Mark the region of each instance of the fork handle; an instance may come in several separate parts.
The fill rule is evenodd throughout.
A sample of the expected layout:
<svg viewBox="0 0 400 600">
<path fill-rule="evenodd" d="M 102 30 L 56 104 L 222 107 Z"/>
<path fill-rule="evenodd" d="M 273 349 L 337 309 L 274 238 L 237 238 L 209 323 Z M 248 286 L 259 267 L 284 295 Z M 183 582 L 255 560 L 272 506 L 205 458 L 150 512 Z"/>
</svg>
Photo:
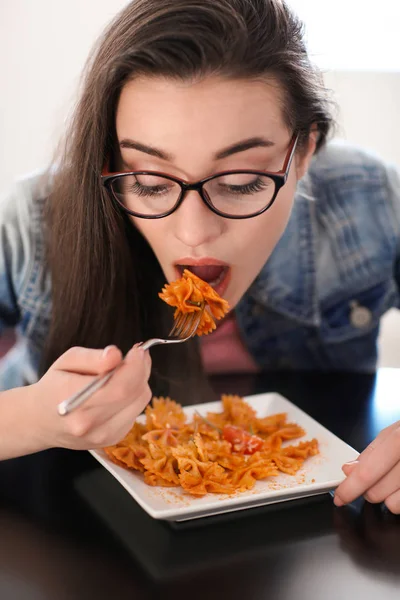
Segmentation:
<svg viewBox="0 0 400 600">
<path fill-rule="evenodd" d="M 138 346 L 144 350 L 147 350 L 153 346 L 168 343 L 173 343 L 175 340 L 164 339 L 160 338 L 152 338 L 140 344 Z"/>
<path fill-rule="evenodd" d="M 119 365 L 103 376 L 97 376 L 88 384 L 72 396 L 58 404 L 58 414 L 61 416 L 65 416 L 80 406 L 97 391 L 106 384 L 120 365 Z"/>
<path fill-rule="evenodd" d="M 65 400 L 58 404 L 57 410 L 60 416 L 65 416 L 67 415 L 80 406 L 96 392 L 104 386 L 110 379 L 114 373 L 120 366 L 122 362 L 119 365 L 104 375 L 97 376 L 83 388 Z M 140 346 L 144 351 L 155 345 L 166 343 L 166 340 L 159 338 L 154 338 L 140 344 Z"/>
</svg>

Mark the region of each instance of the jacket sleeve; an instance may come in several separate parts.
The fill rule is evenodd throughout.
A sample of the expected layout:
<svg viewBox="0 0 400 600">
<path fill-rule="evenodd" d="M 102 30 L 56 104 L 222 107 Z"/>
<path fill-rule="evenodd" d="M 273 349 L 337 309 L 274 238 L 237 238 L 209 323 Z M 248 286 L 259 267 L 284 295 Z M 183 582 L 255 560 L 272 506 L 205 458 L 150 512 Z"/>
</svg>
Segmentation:
<svg viewBox="0 0 400 600">
<path fill-rule="evenodd" d="M 17 326 L 21 318 L 21 312 L 19 304 L 19 299 L 25 285 L 26 277 L 32 257 L 30 252 L 29 225 L 29 216 L 26 207 L 26 187 L 22 182 L 15 185 L 12 191 L 1 198 L 0 203 L 0 334 L 5 328 Z"/>
<path fill-rule="evenodd" d="M 393 208 L 394 216 L 394 226 L 397 236 L 397 242 L 396 246 L 397 250 L 395 258 L 394 273 L 399 293 L 399 307 L 400 305 L 400 172 L 394 167 L 388 167 L 386 172 L 387 176 L 387 181 L 390 200 Z"/>
</svg>

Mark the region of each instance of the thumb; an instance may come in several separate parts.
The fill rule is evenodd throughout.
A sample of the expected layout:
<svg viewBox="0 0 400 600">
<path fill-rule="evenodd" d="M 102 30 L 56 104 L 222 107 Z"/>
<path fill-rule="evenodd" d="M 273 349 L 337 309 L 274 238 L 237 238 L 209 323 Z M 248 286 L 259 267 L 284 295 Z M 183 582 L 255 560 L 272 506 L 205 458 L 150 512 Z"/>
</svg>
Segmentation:
<svg viewBox="0 0 400 600">
<path fill-rule="evenodd" d="M 109 346 L 104 349 L 90 349 L 82 347 L 73 347 L 68 350 L 53 364 L 52 368 L 59 370 L 87 375 L 95 375 L 109 371 L 118 365 L 122 360 L 122 352 L 115 346 Z"/>
</svg>

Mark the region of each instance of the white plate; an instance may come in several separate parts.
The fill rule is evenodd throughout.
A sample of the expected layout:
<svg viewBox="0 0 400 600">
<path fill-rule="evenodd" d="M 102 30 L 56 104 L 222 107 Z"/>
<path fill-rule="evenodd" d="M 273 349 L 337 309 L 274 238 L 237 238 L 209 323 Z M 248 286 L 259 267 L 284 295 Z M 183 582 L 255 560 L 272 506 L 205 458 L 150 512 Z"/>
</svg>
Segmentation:
<svg viewBox="0 0 400 600">
<path fill-rule="evenodd" d="M 209 494 L 199 498 L 192 497 L 179 488 L 148 487 L 140 473 L 124 469 L 110 461 L 104 451 L 91 451 L 92 455 L 113 475 L 146 512 L 154 518 L 175 521 L 181 521 L 307 497 L 327 492 L 337 487 L 344 477 L 341 467 L 344 463 L 356 459 L 359 453 L 286 399 L 277 393 L 265 393 L 244 398 L 256 410 L 257 416 L 261 418 L 274 413 L 287 413 L 289 421 L 297 423 L 307 432 L 303 440 L 318 438 L 320 454 L 306 460 L 302 469 L 294 476 L 284 474 L 264 480 L 258 481 L 253 489 L 233 496 Z M 190 420 L 195 410 L 204 415 L 208 412 L 222 412 L 221 402 L 213 402 L 183 408 Z"/>
</svg>

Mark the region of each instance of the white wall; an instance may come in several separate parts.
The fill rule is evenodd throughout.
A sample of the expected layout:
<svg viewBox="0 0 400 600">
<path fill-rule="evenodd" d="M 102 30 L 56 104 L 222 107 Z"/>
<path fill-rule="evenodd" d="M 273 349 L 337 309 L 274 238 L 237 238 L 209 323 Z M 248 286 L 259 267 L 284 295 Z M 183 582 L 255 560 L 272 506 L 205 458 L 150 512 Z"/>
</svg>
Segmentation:
<svg viewBox="0 0 400 600">
<path fill-rule="evenodd" d="M 400 135 L 400 68 L 398 72 L 371 72 L 363 71 L 357 72 L 343 71 L 325 72 L 324 79 L 327 87 L 331 89 L 339 107 L 338 119 L 339 123 L 339 129 L 338 134 L 351 141 L 371 149 L 387 160 L 396 163 L 400 168 L 400 144 L 398 139 Z"/>
<path fill-rule="evenodd" d="M 16 176 L 46 164 L 56 140 L 63 129 L 64 119 L 71 110 L 81 71 L 92 44 L 105 25 L 127 2 L 123 0 L 0 0 L 0 71 L 1 75 L 0 114 L 0 178 L 3 187 Z"/>
<path fill-rule="evenodd" d="M 400 19 L 400 0 L 330 0 L 286 0 L 306 24 L 306 30 L 309 52 L 323 68 L 345 71 L 400 71 L 400 57 L 398 39 L 398 23 Z"/>
<path fill-rule="evenodd" d="M 1 75 L 0 112 L 0 185 L 2 191 L 19 175 L 46 165 L 57 140 L 63 129 L 64 120 L 72 109 L 81 70 L 93 42 L 104 26 L 128 2 L 121 0 L 0 0 L 0 71 Z M 370 148 L 386 159 L 400 165 L 400 53 L 397 43 L 397 30 L 400 7 L 398 0 L 380 0 L 379 11 L 374 10 L 375 2 L 368 14 L 368 3 L 357 0 L 335 0 L 327 13 L 327 3 L 315 0 L 292 0 L 292 5 L 309 24 L 308 37 L 314 59 L 330 71 L 325 73 L 326 85 L 332 89 L 340 105 L 340 134 L 349 140 Z M 395 342 L 400 346 L 400 316 L 397 312 L 384 319 L 383 336 L 385 341 L 382 357 L 383 364 L 400 365 L 400 351 L 394 351 Z"/>
</svg>

